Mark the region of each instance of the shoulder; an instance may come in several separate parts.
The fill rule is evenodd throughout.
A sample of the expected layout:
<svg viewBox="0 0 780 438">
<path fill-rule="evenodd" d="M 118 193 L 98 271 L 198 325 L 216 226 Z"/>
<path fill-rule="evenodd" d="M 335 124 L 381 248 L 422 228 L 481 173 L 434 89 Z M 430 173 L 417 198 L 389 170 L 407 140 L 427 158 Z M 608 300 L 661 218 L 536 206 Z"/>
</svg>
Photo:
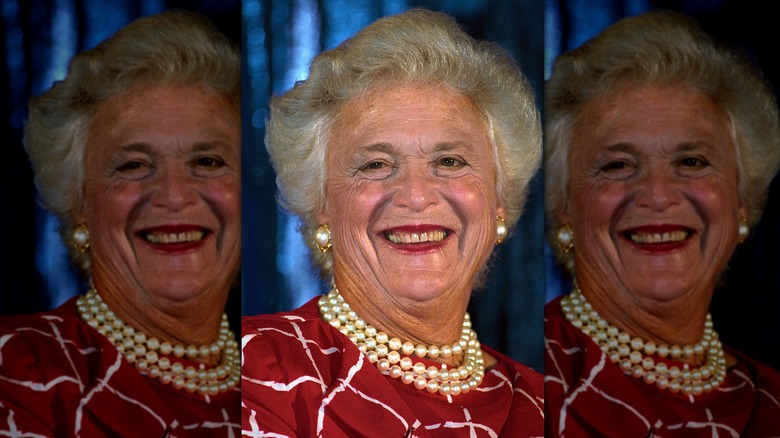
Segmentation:
<svg viewBox="0 0 780 438">
<path fill-rule="evenodd" d="M 75 300 L 70 300 L 55 310 L 41 313 L 0 318 L 0 375 L 26 370 L 37 370 L 42 372 L 52 368 L 69 366 L 57 359 L 75 355 L 88 357 L 97 351 L 92 347 L 99 335 L 82 321 L 76 309 Z"/>
<path fill-rule="evenodd" d="M 502 366 L 509 370 L 510 373 L 514 375 L 514 385 L 517 391 L 527 392 L 531 397 L 543 400 L 544 391 L 543 390 L 543 375 L 529 367 L 487 346 L 482 346 L 482 348 L 497 359 L 499 366 L 494 367 L 499 370 Z"/>
<path fill-rule="evenodd" d="M 344 346 L 344 336 L 320 318 L 315 298 L 299 308 L 292 311 L 268 315 L 261 315 L 242 318 L 242 350 L 244 374 L 262 376 L 266 378 L 301 373 L 307 373 L 320 365 L 338 357 Z"/>
<path fill-rule="evenodd" d="M 746 370 L 744 378 L 751 381 L 756 388 L 757 396 L 759 400 L 763 399 L 770 404 L 776 406 L 775 416 L 780 415 L 780 371 L 739 352 L 727 346 L 726 351 L 739 359 L 744 366 L 744 368 L 737 366 L 733 372 L 739 372 L 740 368 Z"/>
<path fill-rule="evenodd" d="M 572 372 L 571 368 L 576 362 L 581 361 L 587 351 L 599 347 L 590 341 L 588 337 L 569 322 L 562 312 L 560 304 L 560 296 L 545 306 L 544 313 L 545 361 L 545 374 L 549 379 L 550 374 L 562 376 Z"/>
<path fill-rule="evenodd" d="M 342 368 L 360 354 L 347 338 L 320 319 L 315 299 L 299 308 L 289 312 L 242 318 L 242 414 L 244 427 L 258 432 L 291 435 L 306 434 L 307 428 L 314 423 L 310 416 L 315 415 L 326 392 L 344 373 Z M 349 349 L 350 355 L 345 359 L 345 349 Z"/>
<path fill-rule="evenodd" d="M 13 418 L 16 425 L 29 432 L 53 431 L 56 421 L 51 412 L 71 412 L 86 387 L 94 381 L 95 371 L 101 359 L 101 349 L 97 338 L 101 336 L 81 320 L 75 306 L 75 300 L 71 300 L 51 312 L 0 318 L 0 412 L 4 417 Z M 45 410 L 43 406 L 48 406 L 52 411 Z"/>
<path fill-rule="evenodd" d="M 311 347 L 318 346 L 326 347 L 330 343 L 336 342 L 338 332 L 320 318 L 315 298 L 297 309 L 291 311 L 274 314 L 252 316 L 242 318 L 242 350 L 246 359 L 268 359 L 278 356 L 282 350 L 286 354 L 304 351 Z M 270 346 L 281 350 L 267 350 Z"/>
</svg>

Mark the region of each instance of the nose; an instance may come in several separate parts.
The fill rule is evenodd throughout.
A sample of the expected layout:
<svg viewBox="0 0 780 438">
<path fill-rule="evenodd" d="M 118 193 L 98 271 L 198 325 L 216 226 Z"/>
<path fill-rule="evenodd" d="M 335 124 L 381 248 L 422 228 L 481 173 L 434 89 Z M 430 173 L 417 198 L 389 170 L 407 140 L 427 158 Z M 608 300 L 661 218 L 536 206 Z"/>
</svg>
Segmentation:
<svg viewBox="0 0 780 438">
<path fill-rule="evenodd" d="M 195 203 L 197 198 L 193 179 L 185 169 L 178 169 L 172 166 L 161 168 L 159 174 L 154 178 L 151 188 L 151 201 L 154 206 L 175 212 L 180 211 Z"/>
<path fill-rule="evenodd" d="M 637 182 L 637 191 L 635 199 L 638 205 L 656 211 L 663 211 L 672 206 L 680 203 L 681 195 L 679 188 L 680 183 L 672 172 L 659 166 L 655 166 L 644 170 L 643 174 Z"/>
<path fill-rule="evenodd" d="M 413 211 L 424 211 L 428 206 L 435 205 L 438 201 L 438 195 L 436 189 L 436 182 L 433 175 L 430 175 L 427 166 L 421 165 L 407 168 L 397 179 L 397 189 L 394 195 L 394 201 L 397 206 L 409 209 Z"/>
</svg>

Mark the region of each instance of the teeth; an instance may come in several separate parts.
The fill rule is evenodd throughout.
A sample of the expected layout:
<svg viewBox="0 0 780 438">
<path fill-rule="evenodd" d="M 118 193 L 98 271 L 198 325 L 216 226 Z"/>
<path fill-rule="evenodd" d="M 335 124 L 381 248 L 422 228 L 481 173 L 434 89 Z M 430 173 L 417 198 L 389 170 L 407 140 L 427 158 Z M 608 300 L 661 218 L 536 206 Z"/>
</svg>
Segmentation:
<svg viewBox="0 0 780 438">
<path fill-rule="evenodd" d="M 433 231 L 421 233 L 385 233 L 387 239 L 394 243 L 399 244 L 421 243 L 428 242 L 437 242 L 442 240 L 447 236 L 447 232 L 443 230 L 436 230 L 438 231 Z"/>
<path fill-rule="evenodd" d="M 633 242 L 643 244 L 653 244 L 675 242 L 679 242 L 685 240 L 688 236 L 690 232 L 679 230 L 677 231 L 658 233 L 631 233 L 630 238 Z"/>
<path fill-rule="evenodd" d="M 144 236 L 149 242 L 157 244 L 168 244 L 198 241 L 202 239 L 205 233 L 202 231 L 186 231 L 188 232 L 174 233 L 149 233 Z"/>
</svg>

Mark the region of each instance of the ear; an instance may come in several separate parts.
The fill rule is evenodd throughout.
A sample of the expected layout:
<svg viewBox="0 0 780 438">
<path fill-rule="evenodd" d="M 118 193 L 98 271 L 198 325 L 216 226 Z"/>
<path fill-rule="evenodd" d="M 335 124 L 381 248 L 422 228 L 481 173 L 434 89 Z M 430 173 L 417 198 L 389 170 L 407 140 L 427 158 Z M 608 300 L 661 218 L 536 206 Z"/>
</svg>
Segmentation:
<svg viewBox="0 0 780 438">
<path fill-rule="evenodd" d="M 318 225 L 324 224 L 328 224 L 330 217 L 328 213 L 329 208 L 329 204 L 327 196 L 326 196 L 324 201 L 321 203 L 320 207 L 315 210 L 313 215 Z"/>
<path fill-rule="evenodd" d="M 746 220 L 748 219 L 747 210 L 747 209 L 741 201 L 738 210 L 738 216 Z"/>
<path fill-rule="evenodd" d="M 86 202 L 83 198 L 79 204 L 74 210 L 73 219 L 75 225 L 86 224 L 87 220 L 86 207 Z"/>
<path fill-rule="evenodd" d="M 505 210 L 503 206 L 499 205 L 497 208 L 496 213 L 496 215 L 501 217 L 505 219 L 506 217 L 506 215 Z"/>
<path fill-rule="evenodd" d="M 556 213 L 556 217 L 559 224 L 563 225 L 567 224 L 571 224 L 571 217 L 569 203 L 568 198 L 566 202 Z"/>
</svg>

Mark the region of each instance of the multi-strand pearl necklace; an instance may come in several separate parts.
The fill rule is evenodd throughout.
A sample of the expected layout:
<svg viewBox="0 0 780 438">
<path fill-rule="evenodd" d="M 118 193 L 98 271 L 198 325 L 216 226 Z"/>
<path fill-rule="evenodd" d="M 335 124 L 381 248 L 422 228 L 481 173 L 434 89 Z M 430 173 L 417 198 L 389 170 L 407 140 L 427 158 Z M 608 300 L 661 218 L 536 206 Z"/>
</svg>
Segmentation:
<svg viewBox="0 0 780 438">
<path fill-rule="evenodd" d="M 142 375 L 157 379 L 165 384 L 171 384 L 174 388 L 202 394 L 214 395 L 224 392 L 236 386 L 240 379 L 240 355 L 235 337 L 229 329 L 227 316 L 223 314 L 218 339 L 211 344 L 198 346 L 192 345 L 172 344 L 166 341 L 160 342 L 157 338 L 148 336 L 144 333 L 126 324 L 111 311 L 94 288 L 77 299 L 77 307 L 82 319 L 108 339 Z M 221 356 L 220 364 L 210 369 L 201 364 L 197 370 L 193 365 L 186 366 L 175 358 L 202 359 Z"/>
<path fill-rule="evenodd" d="M 707 315 L 702 339 L 695 344 L 683 346 L 659 344 L 634 337 L 610 324 L 595 311 L 579 289 L 575 289 L 572 293 L 561 299 L 561 307 L 567 319 L 595 342 L 613 363 L 617 364 L 625 374 L 674 393 L 681 392 L 687 395 L 699 395 L 709 392 L 723 384 L 726 374 L 726 362 L 722 345 L 717 334 L 713 329 L 711 315 Z M 705 364 L 692 370 L 686 362 L 681 368 L 675 365 L 669 365 L 662 360 L 655 360 L 654 356 L 676 360 L 685 359 L 692 359 Z"/>
<path fill-rule="evenodd" d="M 480 344 L 475 333 L 472 329 L 468 313 L 465 315 L 460 339 L 452 345 L 436 346 L 416 345 L 409 341 L 404 342 L 376 329 L 358 316 L 343 299 L 337 289 L 333 288 L 327 295 L 321 297 L 318 302 L 320 313 L 323 319 L 349 338 L 379 371 L 393 378 L 399 378 L 403 383 L 411 385 L 420 390 L 454 396 L 468 392 L 478 387 L 484 377 L 485 366 Z M 445 363 L 437 367 L 414 361 L 411 356 L 430 359 L 447 358 L 463 354 L 462 365 L 449 369 Z"/>
</svg>

